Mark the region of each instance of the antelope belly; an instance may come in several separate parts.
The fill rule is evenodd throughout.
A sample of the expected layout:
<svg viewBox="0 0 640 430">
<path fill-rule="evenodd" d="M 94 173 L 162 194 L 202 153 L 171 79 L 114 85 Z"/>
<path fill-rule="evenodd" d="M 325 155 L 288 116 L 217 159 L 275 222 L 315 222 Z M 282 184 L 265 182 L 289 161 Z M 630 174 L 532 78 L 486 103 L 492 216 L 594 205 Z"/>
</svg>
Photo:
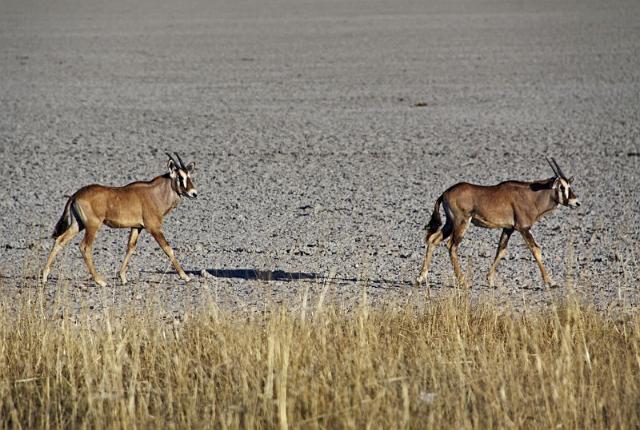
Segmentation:
<svg viewBox="0 0 640 430">
<path fill-rule="evenodd" d="M 131 228 L 136 227 L 140 228 L 143 226 L 138 222 L 122 219 L 110 219 L 104 221 L 104 224 L 112 228 Z"/>
<path fill-rule="evenodd" d="M 504 220 L 490 221 L 477 216 L 474 216 L 470 222 L 476 226 L 487 228 L 510 228 L 512 223 L 504 222 Z"/>
</svg>

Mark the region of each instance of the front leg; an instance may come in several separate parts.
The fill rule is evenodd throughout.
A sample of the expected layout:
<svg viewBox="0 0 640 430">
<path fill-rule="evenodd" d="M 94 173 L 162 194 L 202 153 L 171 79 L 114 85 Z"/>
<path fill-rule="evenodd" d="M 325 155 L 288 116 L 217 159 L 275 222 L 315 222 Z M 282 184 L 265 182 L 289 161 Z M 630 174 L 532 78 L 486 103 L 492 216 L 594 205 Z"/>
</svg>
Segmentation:
<svg viewBox="0 0 640 430">
<path fill-rule="evenodd" d="M 502 231 L 495 258 L 490 268 L 487 276 L 487 280 L 490 287 L 493 287 L 494 280 L 495 276 L 495 272 L 499 262 L 504 256 L 506 252 L 506 248 L 510 237 L 513 232 L 512 228 L 506 228 Z"/>
<path fill-rule="evenodd" d="M 130 234 L 127 248 L 127 252 L 119 272 L 119 276 L 123 285 L 127 284 L 126 273 L 128 264 L 131 257 L 135 249 L 139 235 L 142 229 L 137 227 L 135 227 L 130 230 Z"/>
<path fill-rule="evenodd" d="M 530 249 L 539 267 L 543 280 L 544 284 L 551 286 L 552 282 L 543 264 L 542 259 L 541 248 L 539 247 L 530 231 L 528 230 L 521 230 L 520 233 Z"/>
<path fill-rule="evenodd" d="M 148 230 L 169 258 L 174 267 L 178 273 L 180 278 L 186 282 L 190 281 L 190 278 L 184 271 L 175 257 L 174 252 L 166 240 L 163 233 L 161 229 Z"/>
</svg>

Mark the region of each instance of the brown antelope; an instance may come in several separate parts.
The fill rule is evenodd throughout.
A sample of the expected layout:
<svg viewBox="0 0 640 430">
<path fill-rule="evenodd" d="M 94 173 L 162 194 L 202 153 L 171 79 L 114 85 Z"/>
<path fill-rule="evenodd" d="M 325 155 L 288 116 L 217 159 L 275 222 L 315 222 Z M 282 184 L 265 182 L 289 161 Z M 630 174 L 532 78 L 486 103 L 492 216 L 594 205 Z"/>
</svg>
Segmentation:
<svg viewBox="0 0 640 430">
<path fill-rule="evenodd" d="M 97 233 L 102 224 L 115 228 L 130 228 L 127 251 L 118 275 L 123 285 L 127 282 L 126 271 L 129 260 L 135 249 L 139 235 L 143 229 L 148 230 L 169 258 L 182 280 L 190 281 L 178 262 L 162 231 L 163 218 L 180 203 L 182 196 L 197 198 L 197 192 L 191 178 L 195 166 L 193 162 L 186 166 L 176 152 L 177 162 L 169 153 L 168 173 L 146 182 L 136 182 L 120 187 L 111 187 L 94 184 L 86 186 L 78 190 L 68 199 L 61 217 L 56 225 L 52 236 L 55 242 L 42 273 L 42 283 L 46 283 L 52 263 L 58 252 L 76 236 L 81 230 L 86 229 L 84 237 L 80 244 L 81 252 L 94 281 L 101 286 L 106 286 L 106 281 L 95 269 L 92 256 L 92 246 Z"/>
<path fill-rule="evenodd" d="M 492 186 L 483 186 L 466 183 L 459 183 L 446 190 L 436 201 L 433 213 L 427 227 L 426 241 L 427 247 L 422 269 L 416 280 L 419 283 L 426 281 L 430 263 L 435 249 L 440 242 L 451 237 L 447 245 L 455 274 L 461 284 L 466 285 L 457 256 L 457 249 L 470 223 L 487 228 L 501 228 L 502 232 L 495 257 L 487 276 L 489 286 L 493 285 L 496 267 L 506 252 L 506 248 L 511 235 L 515 229 L 521 234 L 532 253 L 540 269 L 544 283 L 550 286 L 551 280 L 544 267 L 541 256 L 541 249 L 530 232 L 533 225 L 545 214 L 556 208 L 558 204 L 574 208 L 581 205 L 571 188 L 572 179 L 565 176 L 556 161 L 547 159 L 554 173 L 554 178 L 528 182 L 508 181 Z M 446 221 L 443 227 L 440 213 L 441 202 L 444 208 Z"/>
</svg>

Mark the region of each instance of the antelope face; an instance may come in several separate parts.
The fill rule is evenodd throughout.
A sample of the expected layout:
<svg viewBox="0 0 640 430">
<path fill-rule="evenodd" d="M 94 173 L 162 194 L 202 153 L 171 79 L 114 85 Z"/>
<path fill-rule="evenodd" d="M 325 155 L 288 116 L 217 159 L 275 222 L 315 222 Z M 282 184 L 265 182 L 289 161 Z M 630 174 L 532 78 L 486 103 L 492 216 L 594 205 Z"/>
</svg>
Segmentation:
<svg viewBox="0 0 640 430">
<path fill-rule="evenodd" d="M 195 163 L 191 161 L 186 167 L 176 152 L 176 156 L 178 159 L 178 163 L 168 154 L 170 158 L 168 165 L 170 177 L 175 181 L 175 188 L 177 193 L 181 196 L 186 196 L 189 198 L 193 199 L 197 198 L 197 191 L 192 179 L 192 175 L 195 170 Z"/>
<path fill-rule="evenodd" d="M 559 204 L 573 208 L 580 206 L 577 196 L 573 192 L 571 185 L 573 181 L 574 177 L 567 178 L 554 158 L 546 158 L 553 171 L 556 179 L 553 184 L 553 189 L 557 190 L 557 200 Z"/>
<path fill-rule="evenodd" d="M 194 168 L 194 163 L 190 163 L 187 167 L 187 170 L 182 170 L 182 169 L 178 171 L 178 182 L 179 186 L 182 191 L 181 194 L 193 199 L 197 197 L 197 191 L 194 185 L 192 180 L 191 173 Z"/>
<path fill-rule="evenodd" d="M 558 202 L 563 205 L 572 208 L 576 208 L 580 206 L 580 202 L 570 186 L 573 181 L 573 177 L 572 177 L 568 179 L 561 178 L 557 178 L 554 184 L 554 188 L 557 190 Z"/>
</svg>

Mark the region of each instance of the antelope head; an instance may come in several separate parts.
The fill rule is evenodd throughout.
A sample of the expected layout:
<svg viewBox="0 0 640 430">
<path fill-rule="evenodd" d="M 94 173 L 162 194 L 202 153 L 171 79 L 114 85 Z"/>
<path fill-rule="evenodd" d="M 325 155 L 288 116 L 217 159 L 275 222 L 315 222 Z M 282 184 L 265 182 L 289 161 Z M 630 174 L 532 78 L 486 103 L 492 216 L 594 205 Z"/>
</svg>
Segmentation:
<svg viewBox="0 0 640 430">
<path fill-rule="evenodd" d="M 168 153 L 166 153 L 169 158 L 168 164 L 169 174 L 174 183 L 174 188 L 179 196 L 186 196 L 193 199 L 197 197 L 197 191 L 192 180 L 192 174 L 195 170 L 195 164 L 193 161 L 186 166 L 178 154 L 174 153 L 177 159 L 177 161 Z"/>
<path fill-rule="evenodd" d="M 554 158 L 547 158 L 547 160 L 555 174 L 555 180 L 552 187 L 556 192 L 556 197 L 559 204 L 573 208 L 580 206 L 580 202 L 571 187 L 574 177 L 567 178 L 564 174 Z"/>
</svg>

